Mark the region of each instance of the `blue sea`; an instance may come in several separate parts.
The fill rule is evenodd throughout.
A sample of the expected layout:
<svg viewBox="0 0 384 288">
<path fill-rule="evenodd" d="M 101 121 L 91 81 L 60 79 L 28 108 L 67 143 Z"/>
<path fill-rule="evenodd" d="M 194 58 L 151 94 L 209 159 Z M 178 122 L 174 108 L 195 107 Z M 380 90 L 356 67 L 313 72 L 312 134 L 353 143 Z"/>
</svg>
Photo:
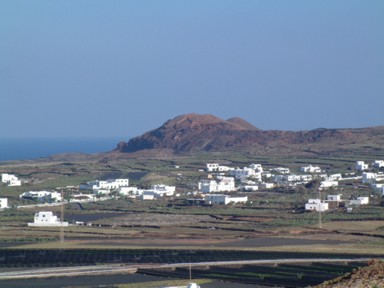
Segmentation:
<svg viewBox="0 0 384 288">
<path fill-rule="evenodd" d="M 117 144 L 121 141 L 128 141 L 129 138 L 117 137 L 111 138 L 24 138 L 4 139 L 0 138 L 0 161 L 17 160 L 26 160 L 35 159 L 43 157 L 47 157 L 51 155 L 65 153 L 81 153 L 92 154 L 111 151 L 116 148 Z"/>
</svg>

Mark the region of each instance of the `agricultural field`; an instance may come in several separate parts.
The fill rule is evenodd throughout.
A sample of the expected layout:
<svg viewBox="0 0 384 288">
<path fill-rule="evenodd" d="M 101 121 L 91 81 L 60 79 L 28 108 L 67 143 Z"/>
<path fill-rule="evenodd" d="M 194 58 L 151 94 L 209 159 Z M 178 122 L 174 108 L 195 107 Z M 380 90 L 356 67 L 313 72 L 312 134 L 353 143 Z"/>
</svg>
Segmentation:
<svg viewBox="0 0 384 288">
<path fill-rule="evenodd" d="M 10 163 L 0 163 L 0 173 L 13 173 L 29 182 L 19 187 L 1 187 L 1 197 L 8 197 L 10 208 L 0 212 L 1 230 L 0 245 L 22 244 L 37 247 L 45 246 L 57 241 L 61 232 L 56 228 L 27 227 L 27 223 L 32 221 L 33 215 L 42 209 L 29 200 L 20 200 L 18 196 L 27 190 L 54 189 L 64 192 L 64 198 L 74 192 L 72 190 L 80 184 L 94 179 L 129 178 L 130 184 L 140 187 L 147 187 L 152 184 L 159 183 L 176 186 L 180 197 L 164 198 L 152 201 L 143 201 L 116 196 L 109 200 L 84 203 L 79 204 L 75 202 L 65 204 L 63 209 L 59 206 L 46 207 L 59 216 L 64 211 L 64 220 L 71 223 L 82 222 L 90 225 L 65 227 L 65 242 L 59 245 L 78 245 L 102 245 L 106 241 L 122 246 L 162 246 L 169 242 L 175 245 L 204 247 L 208 242 L 211 247 L 223 245 L 230 247 L 232 242 L 234 248 L 265 249 L 263 245 L 251 245 L 249 239 L 276 238 L 281 242 L 280 248 L 286 246 L 288 250 L 297 249 L 324 249 L 359 250 L 363 245 L 367 250 L 377 251 L 382 249 L 382 240 L 384 236 L 384 209 L 381 205 L 381 195 L 371 195 L 370 205 L 358 207 L 349 214 L 342 210 L 333 209 L 321 214 L 321 224 L 318 213 L 305 212 L 301 209 L 308 198 L 317 197 L 318 193 L 316 189 L 302 187 L 295 189 L 279 188 L 272 190 L 241 193 L 248 196 L 249 200 L 246 204 L 207 206 L 185 206 L 186 192 L 196 190 L 198 180 L 207 176 L 202 170 L 207 162 L 219 162 L 234 167 L 242 167 L 252 163 L 260 163 L 266 168 L 279 166 L 288 167 L 293 170 L 305 164 L 319 165 L 330 173 L 345 173 L 351 170 L 356 159 L 343 156 L 312 157 L 306 156 L 287 156 L 283 157 L 271 156 L 255 157 L 247 153 L 238 152 L 238 154 L 212 153 L 175 157 L 165 157 L 160 159 L 130 158 L 123 155 L 99 155 L 95 158 L 74 159 L 70 162 L 65 162 L 52 158 L 35 161 L 21 161 Z M 346 183 L 336 191 L 328 191 L 333 194 L 341 190 L 344 196 L 367 193 L 366 187 L 353 183 Z M 285 239 L 286 243 L 292 243 L 292 239 L 311 241 L 341 241 L 343 245 L 323 245 L 318 243 L 305 245 L 285 245 L 281 239 Z M 16 208 L 27 204 L 29 208 Z"/>
<path fill-rule="evenodd" d="M 198 181 L 207 177 L 204 167 L 208 162 L 219 162 L 232 167 L 240 167 L 259 162 L 266 169 L 273 167 L 287 167 L 294 171 L 307 164 L 319 165 L 329 173 L 350 173 L 356 158 L 327 155 L 327 157 L 301 156 L 270 156 L 256 157 L 247 152 L 238 154 L 214 153 L 156 159 L 137 158 L 100 155 L 90 161 L 89 157 L 60 161 L 54 158 L 0 164 L 0 173 L 12 173 L 29 182 L 17 187 L 7 187 L 1 184 L 0 197 L 8 197 L 10 208 L 0 211 L 0 246 L 2 251 L 61 251 L 97 249 L 99 255 L 116 255 L 117 251 L 168 251 L 172 249 L 171 255 L 164 258 L 165 262 L 178 261 L 176 255 L 182 255 L 182 251 L 204 251 L 206 261 L 215 250 L 219 252 L 213 260 L 221 259 L 218 255 L 230 252 L 240 259 L 247 259 L 253 253 L 290 253 L 294 255 L 314 253 L 327 257 L 334 255 L 359 255 L 370 258 L 381 258 L 384 254 L 384 209 L 380 195 L 375 194 L 359 182 L 350 181 L 329 190 L 329 194 L 342 193 L 345 197 L 370 194 L 370 204 L 354 208 L 350 213 L 342 208 L 334 208 L 324 213 L 306 212 L 303 208 L 305 200 L 319 196 L 316 188 L 304 185 L 296 188 L 279 187 L 271 190 L 260 190 L 253 192 L 240 192 L 236 194 L 248 196 L 249 202 L 242 204 L 193 206 L 185 203 L 191 196 L 188 192 L 197 190 Z M 176 186 L 179 197 L 164 197 L 149 202 L 115 195 L 106 200 L 97 199 L 89 202 L 66 202 L 62 205 L 40 207 L 35 201 L 19 199 L 19 195 L 25 191 L 52 190 L 62 192 L 65 200 L 76 191 L 79 184 L 96 179 L 103 180 L 111 178 L 129 178 L 131 185 L 143 188 L 159 183 Z M 290 267 L 281 265 L 277 267 L 245 266 L 240 269 L 231 267 L 218 271 L 212 268 L 208 270 L 196 270 L 196 277 L 203 279 L 227 279 L 240 283 L 238 278 L 260 280 L 258 284 L 279 285 L 278 281 L 270 284 L 268 279 L 280 279 L 276 275 L 291 275 L 281 279 L 295 283 L 318 284 L 323 280 L 338 276 L 345 270 L 351 271 L 352 266 L 342 267 L 335 273 L 328 272 L 322 273 L 317 266 L 300 267 L 289 274 Z M 34 214 L 40 211 L 52 211 L 71 224 L 67 227 L 28 227 L 27 223 L 32 222 Z M 304 268 L 320 277 L 314 282 L 302 281 L 306 276 L 300 272 Z M 166 277 L 168 272 L 140 270 L 142 274 Z M 2 262 L 3 269 L 18 269 L 20 262 Z M 79 260 L 81 265 L 97 264 L 105 260 L 85 257 L 89 263 Z M 185 279 L 186 271 L 181 268 L 171 272 Z M 30 263 L 30 267 L 55 265 L 49 262 Z M 157 256 L 153 252 L 147 260 L 153 262 Z M 136 253 L 136 262 L 141 257 Z M 368 161 L 373 159 L 359 158 Z"/>
</svg>

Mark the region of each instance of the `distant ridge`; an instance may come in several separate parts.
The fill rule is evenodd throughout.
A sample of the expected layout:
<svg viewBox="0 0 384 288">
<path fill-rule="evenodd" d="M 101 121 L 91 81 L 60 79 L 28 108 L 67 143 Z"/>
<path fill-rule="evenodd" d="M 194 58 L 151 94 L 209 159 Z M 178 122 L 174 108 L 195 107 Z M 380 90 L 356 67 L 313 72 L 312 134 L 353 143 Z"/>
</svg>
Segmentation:
<svg viewBox="0 0 384 288">
<path fill-rule="evenodd" d="M 176 153 L 186 153 L 194 151 L 229 151 L 239 149 L 251 150 L 276 147 L 285 148 L 292 150 L 309 150 L 314 149 L 318 151 L 344 148 L 349 145 L 354 147 L 363 145 L 370 145 L 370 147 L 383 149 L 384 145 L 384 126 L 368 128 L 352 129 L 328 129 L 322 128 L 309 131 L 274 131 L 261 130 L 248 122 L 238 117 L 234 117 L 227 120 L 221 119 L 213 115 L 207 114 L 203 115 L 193 113 L 178 116 L 167 121 L 160 127 L 145 133 L 126 142 L 119 143 L 116 150 L 125 153 L 131 153 L 139 151 L 154 149 L 166 149 Z"/>
<path fill-rule="evenodd" d="M 242 130 L 259 130 L 259 129 L 243 119 L 238 117 L 234 117 L 227 120 L 227 122 L 229 122 L 235 125 L 241 129 Z"/>
</svg>

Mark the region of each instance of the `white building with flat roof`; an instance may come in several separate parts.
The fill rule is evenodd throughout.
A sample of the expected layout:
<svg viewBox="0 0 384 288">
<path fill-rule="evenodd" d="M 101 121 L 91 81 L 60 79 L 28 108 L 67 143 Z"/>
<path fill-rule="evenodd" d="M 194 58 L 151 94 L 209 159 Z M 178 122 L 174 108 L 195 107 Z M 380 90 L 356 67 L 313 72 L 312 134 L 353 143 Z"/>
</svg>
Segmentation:
<svg viewBox="0 0 384 288">
<path fill-rule="evenodd" d="M 151 185 L 151 190 L 152 190 L 159 196 L 172 196 L 175 194 L 176 188 L 175 186 L 170 186 L 162 184 L 154 184 L 156 185 Z"/>
<path fill-rule="evenodd" d="M 327 201 L 338 202 L 342 201 L 341 200 L 341 194 L 337 194 L 335 195 L 327 195 Z"/>
<path fill-rule="evenodd" d="M 133 198 L 137 196 L 138 194 L 138 188 L 136 187 L 130 186 L 126 186 L 128 187 L 120 187 L 119 190 L 119 194 L 122 195 L 130 197 L 134 197 Z"/>
<path fill-rule="evenodd" d="M 368 169 L 368 164 L 367 164 L 363 161 L 357 161 L 355 165 L 355 169 L 359 171 L 363 171 Z"/>
<path fill-rule="evenodd" d="M 384 197 L 384 183 L 372 183 L 371 185 L 372 189 L 373 189 L 377 192 L 381 193 Z"/>
<path fill-rule="evenodd" d="M 113 191 L 117 190 L 121 187 L 128 187 L 129 185 L 129 179 L 123 178 L 125 179 L 114 179 L 102 180 L 104 181 L 98 180 L 90 181 L 85 184 L 81 184 L 79 187 L 80 190 L 91 190 L 96 194 L 108 194 Z"/>
<path fill-rule="evenodd" d="M 384 160 L 375 160 L 372 164 L 373 167 L 376 168 L 380 168 L 384 167 Z"/>
<path fill-rule="evenodd" d="M 310 166 L 301 167 L 300 170 L 301 172 L 308 173 L 321 173 L 322 171 L 320 167 L 316 166 L 308 165 Z"/>
<path fill-rule="evenodd" d="M 264 183 L 260 183 L 259 186 L 263 189 L 273 189 L 275 186 L 275 184 L 273 183 L 262 182 Z"/>
<path fill-rule="evenodd" d="M 29 192 L 25 192 L 20 195 L 19 198 L 27 199 L 31 199 L 36 200 L 40 202 L 58 202 L 62 201 L 62 197 L 61 193 L 57 192 L 43 191 L 27 191 Z"/>
<path fill-rule="evenodd" d="M 277 168 L 273 168 L 270 170 L 281 174 L 288 174 L 290 173 L 290 169 L 285 167 L 275 167 Z"/>
<path fill-rule="evenodd" d="M 337 182 L 339 181 L 324 180 L 326 181 L 321 181 L 320 186 L 320 188 L 324 188 L 337 187 L 339 183 Z"/>
<path fill-rule="evenodd" d="M 0 209 L 7 208 L 8 208 L 8 199 L 6 198 L 0 198 Z"/>
<path fill-rule="evenodd" d="M 376 180 L 377 176 L 377 174 L 376 173 L 368 172 L 363 172 L 362 177 L 362 182 L 365 183 L 372 183 Z"/>
<path fill-rule="evenodd" d="M 305 210 L 314 211 L 324 212 L 325 211 L 329 209 L 329 204 L 325 202 L 321 201 L 321 199 L 310 199 L 309 198 L 308 203 L 305 204 Z"/>
<path fill-rule="evenodd" d="M 219 165 L 218 163 L 208 163 L 207 162 L 206 167 L 207 172 L 211 172 L 218 171 Z"/>
<path fill-rule="evenodd" d="M 245 167 L 241 168 L 237 168 L 230 171 L 229 174 L 237 179 L 246 179 L 251 177 L 259 179 L 261 179 L 261 171 L 256 172 L 253 168 Z"/>
<path fill-rule="evenodd" d="M 350 200 L 350 204 L 353 205 L 359 206 L 360 205 L 365 205 L 369 203 L 369 197 L 358 197 L 355 199 Z"/>
<path fill-rule="evenodd" d="M 129 186 L 129 179 L 110 179 L 103 181 L 99 181 L 98 187 L 97 187 L 98 189 L 107 190 L 112 190 L 120 188 L 120 187 Z"/>
<path fill-rule="evenodd" d="M 256 171 L 254 172 L 263 172 L 263 168 L 261 164 L 257 164 L 253 163 L 249 165 L 250 168 L 254 170 Z"/>
<path fill-rule="evenodd" d="M 233 177 L 222 177 L 221 179 L 215 180 L 203 180 L 199 182 L 199 190 L 203 193 L 221 192 L 228 191 L 234 191 L 236 190 L 235 186 L 235 182 Z"/>
<path fill-rule="evenodd" d="M 21 186 L 21 180 L 17 179 L 19 178 L 12 174 L 3 173 L 2 176 L 2 183 L 8 184 L 6 185 L 8 186 Z"/>
<path fill-rule="evenodd" d="M 52 227 L 69 226 L 68 222 L 62 222 L 50 211 L 42 211 L 35 214 L 33 223 L 28 223 L 28 226 L 37 227 Z"/>
<path fill-rule="evenodd" d="M 206 204 L 219 205 L 226 205 L 230 203 L 245 203 L 248 201 L 248 197 L 247 196 L 241 197 L 230 197 L 229 195 L 219 194 L 207 194 L 206 196 L 205 194 L 204 200 Z"/>
<path fill-rule="evenodd" d="M 156 197 L 156 195 L 154 191 L 150 190 L 144 190 L 141 196 L 142 198 L 142 200 L 154 200 Z"/>
</svg>

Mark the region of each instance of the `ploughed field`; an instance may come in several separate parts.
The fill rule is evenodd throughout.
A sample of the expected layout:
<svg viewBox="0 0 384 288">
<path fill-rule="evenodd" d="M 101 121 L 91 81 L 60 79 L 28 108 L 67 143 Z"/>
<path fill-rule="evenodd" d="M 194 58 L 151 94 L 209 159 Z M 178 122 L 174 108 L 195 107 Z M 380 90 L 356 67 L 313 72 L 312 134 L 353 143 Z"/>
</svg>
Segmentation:
<svg viewBox="0 0 384 288">
<path fill-rule="evenodd" d="M 373 255 L 355 254 L 348 254 L 334 253 L 330 254 L 324 253 L 275 252 L 259 251 L 201 250 L 183 249 L 185 250 L 169 249 L 0 249 L 0 267 L 43 267 L 58 266 L 91 265 L 112 263 L 190 263 L 220 261 L 257 260 L 269 259 L 273 260 L 282 259 L 343 259 L 347 258 L 352 259 L 369 258 Z M 380 258 L 380 255 L 375 256 Z"/>
<path fill-rule="evenodd" d="M 170 277 L 187 280 L 191 272 L 194 278 L 209 279 L 238 283 L 290 287 L 306 287 L 310 285 L 315 285 L 342 275 L 366 264 L 362 262 L 342 262 L 337 264 L 333 263 L 310 263 L 316 259 L 361 259 L 370 255 L 310 253 L 240 251 L 216 250 L 190 250 L 160 249 L 31 249 L 1 249 L 0 254 L 0 269 L 4 270 L 55 267 L 66 267 L 86 265 L 118 264 L 123 265 L 134 265 L 138 267 L 142 264 L 186 263 L 186 267 L 170 268 L 139 268 L 137 273 L 165 278 Z M 228 261 L 261 260 L 272 260 L 270 264 L 258 264 L 234 265 L 210 266 L 203 262 Z M 277 264 L 279 259 L 292 259 L 292 264 Z M 294 263 L 295 259 L 309 259 L 308 263 Z M 193 265 L 188 269 L 188 264 Z"/>
<path fill-rule="evenodd" d="M 228 266 L 201 267 L 193 268 L 192 272 L 194 277 L 201 278 L 216 279 L 228 282 L 277 287 L 306 287 L 319 284 L 350 272 L 355 269 L 366 264 L 363 263 L 340 264 L 320 263 L 313 263 L 305 265 L 284 264 L 274 265 L 254 265 Z M 137 273 L 140 273 L 153 276 L 187 278 L 190 272 L 188 268 L 176 268 L 175 270 L 165 269 L 139 269 Z"/>
</svg>

